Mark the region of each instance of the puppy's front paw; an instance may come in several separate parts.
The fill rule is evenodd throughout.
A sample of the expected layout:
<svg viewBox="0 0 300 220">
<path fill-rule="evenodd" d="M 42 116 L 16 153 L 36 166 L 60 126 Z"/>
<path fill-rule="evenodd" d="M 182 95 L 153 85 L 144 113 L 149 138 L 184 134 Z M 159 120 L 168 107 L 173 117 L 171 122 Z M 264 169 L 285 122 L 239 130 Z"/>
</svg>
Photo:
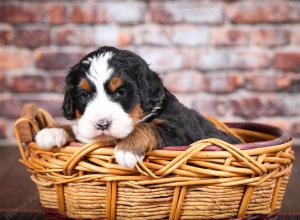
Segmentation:
<svg viewBox="0 0 300 220">
<path fill-rule="evenodd" d="M 55 146 L 60 147 L 64 145 L 68 142 L 69 138 L 69 136 L 67 132 L 64 129 L 60 128 L 45 128 L 40 131 L 37 134 L 35 138 L 36 142 L 40 147 L 49 149 Z"/>
<path fill-rule="evenodd" d="M 134 168 L 138 161 L 143 161 L 144 157 L 144 155 L 138 154 L 134 152 L 128 151 L 121 149 L 117 146 L 116 146 L 114 151 L 115 157 L 116 160 L 118 164 L 124 167 L 130 168 Z"/>
</svg>

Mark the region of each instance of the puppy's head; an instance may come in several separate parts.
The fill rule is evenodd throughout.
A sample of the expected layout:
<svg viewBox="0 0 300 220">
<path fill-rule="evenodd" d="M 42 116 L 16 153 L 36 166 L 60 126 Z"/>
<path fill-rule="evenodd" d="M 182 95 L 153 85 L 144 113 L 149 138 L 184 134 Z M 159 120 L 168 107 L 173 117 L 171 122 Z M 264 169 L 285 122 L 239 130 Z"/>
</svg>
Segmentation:
<svg viewBox="0 0 300 220">
<path fill-rule="evenodd" d="M 117 139 L 122 139 L 132 132 L 136 123 L 143 117 L 150 113 L 164 98 L 164 88 L 160 79 L 156 73 L 150 70 L 146 62 L 137 55 L 129 51 L 121 50 L 111 47 L 102 47 L 97 50 L 88 54 L 78 63 L 72 67 L 66 79 L 66 87 L 63 105 L 64 116 L 69 120 L 78 119 L 77 134 L 76 134 L 81 141 L 87 142 L 95 140 L 104 141 L 109 141 Z"/>
</svg>

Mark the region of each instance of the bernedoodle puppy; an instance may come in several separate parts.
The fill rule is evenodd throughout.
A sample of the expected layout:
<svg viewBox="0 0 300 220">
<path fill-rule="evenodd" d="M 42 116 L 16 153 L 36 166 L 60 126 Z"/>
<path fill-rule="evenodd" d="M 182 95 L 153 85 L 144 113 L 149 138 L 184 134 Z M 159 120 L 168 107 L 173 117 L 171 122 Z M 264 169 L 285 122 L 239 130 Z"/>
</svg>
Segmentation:
<svg viewBox="0 0 300 220">
<path fill-rule="evenodd" d="M 69 141 L 76 140 L 84 143 L 95 142 L 115 143 L 115 158 L 120 165 L 126 167 L 134 167 L 137 162 L 143 160 L 145 152 L 165 146 L 179 146 L 188 145 L 197 140 L 207 138 L 218 138 L 231 143 L 240 143 L 237 139 L 219 130 L 209 121 L 195 111 L 184 106 L 163 85 L 157 73 L 151 70 L 148 65 L 142 58 L 130 51 L 104 46 L 88 54 L 78 63 L 72 67 L 66 78 L 66 85 L 63 106 L 64 116 L 70 120 L 74 120 L 71 129 L 57 127 L 43 129 L 36 136 L 36 141 L 41 147 L 50 148 L 55 146 L 60 147 L 64 145 Z"/>
</svg>

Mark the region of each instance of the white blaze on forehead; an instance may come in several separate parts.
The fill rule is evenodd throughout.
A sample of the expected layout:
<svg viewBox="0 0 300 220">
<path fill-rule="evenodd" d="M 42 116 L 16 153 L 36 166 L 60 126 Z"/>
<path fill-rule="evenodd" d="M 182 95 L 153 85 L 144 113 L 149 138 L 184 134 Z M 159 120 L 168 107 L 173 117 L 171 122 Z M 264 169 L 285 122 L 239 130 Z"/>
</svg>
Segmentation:
<svg viewBox="0 0 300 220">
<path fill-rule="evenodd" d="M 98 91 L 100 90 L 101 91 L 105 82 L 108 80 L 111 75 L 113 71 L 109 66 L 108 61 L 112 58 L 113 54 L 112 52 L 107 52 L 94 57 L 93 57 L 89 59 L 90 63 L 90 67 L 88 72 L 88 76 L 90 79 L 95 85 Z"/>
</svg>

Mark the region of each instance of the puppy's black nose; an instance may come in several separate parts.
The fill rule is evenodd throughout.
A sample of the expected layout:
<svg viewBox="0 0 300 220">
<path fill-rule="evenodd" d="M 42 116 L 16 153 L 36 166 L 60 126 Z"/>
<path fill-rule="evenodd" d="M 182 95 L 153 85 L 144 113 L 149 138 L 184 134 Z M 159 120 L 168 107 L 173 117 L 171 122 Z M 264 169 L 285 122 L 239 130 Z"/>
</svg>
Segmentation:
<svg viewBox="0 0 300 220">
<path fill-rule="evenodd" d="M 96 129 L 100 130 L 104 130 L 103 131 L 108 129 L 110 127 L 111 123 L 111 121 L 107 119 L 103 119 L 99 120 L 96 124 Z"/>
</svg>

